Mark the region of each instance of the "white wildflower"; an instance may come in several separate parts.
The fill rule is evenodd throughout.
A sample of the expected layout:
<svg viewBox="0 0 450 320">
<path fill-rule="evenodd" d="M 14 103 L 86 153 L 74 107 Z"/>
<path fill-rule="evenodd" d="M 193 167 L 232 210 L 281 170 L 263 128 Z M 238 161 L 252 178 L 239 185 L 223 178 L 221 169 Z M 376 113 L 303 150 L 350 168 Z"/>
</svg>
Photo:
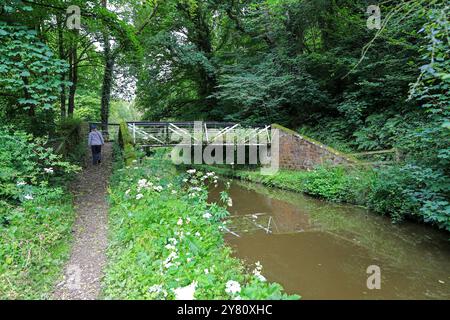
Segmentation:
<svg viewBox="0 0 450 320">
<path fill-rule="evenodd" d="M 259 261 L 255 263 L 255 270 L 254 268 L 253 273 L 257 279 L 263 282 L 267 281 L 266 280 L 266 279 L 261 273 L 263 267 L 262 266 L 260 262 Z"/>
<path fill-rule="evenodd" d="M 187 170 L 187 173 L 192 175 L 196 173 L 197 172 L 196 169 L 190 169 L 192 170 Z"/>
<path fill-rule="evenodd" d="M 54 169 L 50 167 L 51 168 L 44 168 L 44 171 L 49 174 L 53 174 L 54 173 Z"/>
<path fill-rule="evenodd" d="M 175 252 L 171 252 L 168 257 L 168 258 L 166 259 L 171 260 L 178 258 L 178 254 Z"/>
<path fill-rule="evenodd" d="M 262 282 L 266 282 L 267 280 L 262 274 L 258 274 L 257 276 L 256 274 L 257 279 Z"/>
<path fill-rule="evenodd" d="M 129 188 L 125 193 L 125 195 L 129 195 L 131 191 Z"/>
<path fill-rule="evenodd" d="M 161 285 L 154 285 L 148 289 L 149 293 L 156 293 L 158 294 L 162 292 L 163 290 L 163 286 Z"/>
<path fill-rule="evenodd" d="M 225 292 L 231 295 L 238 293 L 241 291 L 241 287 L 239 283 L 233 280 L 229 280 L 226 284 L 226 287 Z"/>
<path fill-rule="evenodd" d="M 193 281 L 190 285 L 185 287 L 174 289 L 173 291 L 175 295 L 175 299 L 178 300 L 192 300 L 196 299 L 194 297 L 197 285 L 197 281 Z"/>
<path fill-rule="evenodd" d="M 23 181 L 19 181 L 21 182 L 17 182 L 17 186 L 22 186 L 27 185 L 27 183 Z"/>
<path fill-rule="evenodd" d="M 177 222 L 177 225 L 181 226 L 183 223 L 183 222 L 182 218 L 179 218 Z"/>
<path fill-rule="evenodd" d="M 208 219 L 209 219 L 213 216 L 208 212 L 207 211 L 204 215 L 203 213 L 203 218 Z"/>
<path fill-rule="evenodd" d="M 28 194 L 24 196 L 24 199 L 27 200 L 33 200 L 34 199 L 32 195 L 30 194 Z"/>
<path fill-rule="evenodd" d="M 136 200 L 139 200 L 143 198 L 144 197 L 143 194 L 139 194 L 136 196 Z"/>
<path fill-rule="evenodd" d="M 144 188 L 147 187 L 147 183 L 148 183 L 147 179 L 142 179 L 138 181 L 138 185 L 140 188 Z"/>
<path fill-rule="evenodd" d="M 204 269 L 204 273 L 207 274 L 209 274 L 209 269 L 205 268 L 207 269 Z"/>
<path fill-rule="evenodd" d="M 167 244 L 165 247 L 166 249 L 170 250 L 174 250 L 177 248 L 175 246 L 171 244 Z"/>
</svg>

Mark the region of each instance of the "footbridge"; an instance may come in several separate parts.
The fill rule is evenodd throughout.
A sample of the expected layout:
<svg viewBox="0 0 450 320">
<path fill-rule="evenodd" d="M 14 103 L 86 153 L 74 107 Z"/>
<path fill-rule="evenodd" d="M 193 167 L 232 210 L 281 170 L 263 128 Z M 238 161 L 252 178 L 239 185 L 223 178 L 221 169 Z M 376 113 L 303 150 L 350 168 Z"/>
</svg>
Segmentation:
<svg viewBox="0 0 450 320">
<path fill-rule="evenodd" d="M 135 147 L 141 149 L 179 146 L 183 147 L 202 146 L 220 146 L 236 149 L 240 146 L 258 148 L 264 147 L 268 150 L 277 150 L 280 168 L 292 170 L 309 170 L 319 165 L 325 164 L 334 165 L 373 165 L 377 166 L 398 161 L 399 155 L 396 149 L 349 154 L 341 152 L 310 138 L 277 124 L 248 126 L 242 124 L 230 122 L 202 122 L 198 121 L 182 122 L 169 122 L 132 121 L 120 124 L 109 123 L 107 131 L 110 137 L 125 129 L 131 144 Z M 91 123 L 103 128 L 107 128 L 99 123 Z M 366 158 L 371 157 L 375 160 L 370 160 Z"/>
</svg>

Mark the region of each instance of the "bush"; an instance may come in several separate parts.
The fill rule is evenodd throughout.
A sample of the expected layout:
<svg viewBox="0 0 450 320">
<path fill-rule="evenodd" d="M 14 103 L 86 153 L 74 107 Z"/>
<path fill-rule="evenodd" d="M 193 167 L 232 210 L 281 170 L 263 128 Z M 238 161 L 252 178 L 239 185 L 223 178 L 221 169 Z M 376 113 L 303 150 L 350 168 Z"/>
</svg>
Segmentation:
<svg viewBox="0 0 450 320">
<path fill-rule="evenodd" d="M 260 273 L 261 269 L 258 265 L 253 274 L 248 274 L 240 261 L 231 257 L 231 249 L 224 244 L 222 231 L 226 226 L 220 221 L 228 213 L 223 205 L 229 201 L 227 194 L 222 194 L 222 204 L 207 205 L 208 190 L 205 181 L 213 182 L 216 178 L 213 173 L 205 174 L 193 170 L 186 174 L 178 174 L 170 161 L 163 160 L 164 156 L 158 153 L 153 158 L 144 160 L 141 166 L 119 169 L 113 177 L 110 193 L 111 208 L 110 215 L 111 245 L 109 251 L 109 264 L 106 271 L 104 291 L 106 298 L 123 299 L 171 299 L 180 298 L 213 299 L 275 299 L 298 298 L 297 296 L 288 296 L 282 292 L 281 286 L 267 283 Z"/>
<path fill-rule="evenodd" d="M 450 185 L 446 177 L 443 172 L 433 170 L 430 168 L 424 168 L 416 165 L 408 164 L 408 165 L 392 167 L 378 172 L 378 178 L 376 179 L 368 199 L 369 206 L 377 212 L 390 215 L 396 221 L 400 221 L 407 217 L 412 217 L 450 231 L 450 204 L 448 201 L 448 196 L 450 189 Z"/>
<path fill-rule="evenodd" d="M 87 135 L 85 138 L 84 134 L 87 133 L 87 123 L 85 123 L 81 120 L 76 118 L 67 118 L 57 124 L 57 136 L 62 138 L 57 139 L 58 144 L 61 148 L 57 152 L 65 156 L 65 158 L 69 160 L 77 163 L 81 163 L 85 155 L 87 142 Z"/>
<path fill-rule="evenodd" d="M 78 167 L 62 160 L 62 156 L 55 155 L 52 148 L 45 147 L 46 143 L 46 139 L 40 138 L 35 138 L 31 135 L 20 131 L 15 131 L 10 128 L 0 128 L 0 161 L 2 164 L 2 169 L 0 173 L 0 199 L 15 203 L 21 203 L 26 195 L 41 194 L 45 193 L 50 183 L 65 174 L 76 171 Z"/>
<path fill-rule="evenodd" d="M 0 128 L 0 160 L 2 167 L 0 174 L 0 299 L 37 299 L 48 298 L 68 251 L 68 244 L 73 217 L 72 201 L 63 188 L 56 186 L 67 173 L 76 171 L 77 167 L 63 161 L 61 156 L 55 155 L 51 148 L 45 148 L 45 139 L 36 139 L 26 133 L 5 128 Z"/>
</svg>

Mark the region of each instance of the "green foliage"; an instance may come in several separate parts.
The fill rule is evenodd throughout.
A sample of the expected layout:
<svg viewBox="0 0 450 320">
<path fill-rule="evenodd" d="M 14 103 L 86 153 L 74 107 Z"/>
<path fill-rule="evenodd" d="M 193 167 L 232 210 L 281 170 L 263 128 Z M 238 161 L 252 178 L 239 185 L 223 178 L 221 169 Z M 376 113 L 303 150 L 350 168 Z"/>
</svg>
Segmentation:
<svg viewBox="0 0 450 320">
<path fill-rule="evenodd" d="M 286 296 L 279 285 L 269 284 L 259 275 L 246 273 L 240 261 L 231 257 L 231 249 L 225 245 L 221 229 L 225 227 L 215 214 L 226 209 L 218 210 L 219 204 L 211 205 L 207 204 L 207 184 L 216 178 L 213 173 L 204 173 L 192 170 L 187 174 L 178 174 L 171 162 L 157 155 L 151 159 L 145 159 L 140 166 L 122 168 L 114 174 L 110 195 L 111 207 L 110 218 L 111 244 L 109 252 L 109 263 L 104 281 L 105 285 L 104 293 L 107 298 L 122 299 L 173 299 L 177 297 L 176 290 L 196 283 L 194 298 L 199 299 L 231 299 L 239 297 L 243 299 L 275 299 L 298 298 L 298 296 Z M 235 281 L 240 285 L 240 289 L 233 293 L 225 288 L 237 284 L 230 281 Z"/>
<path fill-rule="evenodd" d="M 332 201 L 339 202 L 346 202 L 356 204 L 366 204 L 367 200 L 367 195 L 375 178 L 375 174 L 372 170 L 364 169 L 359 170 L 355 168 L 331 167 L 319 167 L 311 171 L 294 171 L 282 170 L 273 175 L 261 175 L 259 171 L 234 170 L 224 167 L 216 167 L 203 165 L 199 167 L 208 170 L 213 170 L 219 174 L 245 180 L 261 183 L 268 186 L 296 192 L 300 192 Z"/>
<path fill-rule="evenodd" d="M 125 164 L 129 165 L 136 160 L 137 157 L 136 152 L 133 145 L 133 140 L 131 135 L 128 129 L 128 126 L 126 122 L 122 122 L 120 125 L 119 134 L 119 143 L 121 148 L 123 152 L 123 156 L 125 160 Z"/>
<path fill-rule="evenodd" d="M 85 135 L 87 135 L 88 128 L 88 124 L 76 118 L 67 118 L 57 123 L 56 136 L 61 137 L 56 140 L 58 144 L 58 153 L 63 155 L 65 159 L 71 162 L 81 164 L 83 160 L 86 153 L 87 143 Z"/>
<path fill-rule="evenodd" d="M 390 215 L 396 221 L 400 221 L 407 217 L 414 218 L 450 231 L 450 204 L 446 196 L 450 191 L 450 184 L 448 178 L 441 172 L 437 172 L 429 168 L 425 168 L 414 165 L 406 165 L 402 167 L 394 167 L 380 171 L 371 191 L 368 200 L 369 206 L 378 212 Z"/>
<path fill-rule="evenodd" d="M 0 299 L 38 299 L 49 298 L 54 286 L 54 282 L 59 275 L 63 263 L 68 253 L 68 241 L 71 235 L 71 227 L 73 220 L 73 213 L 71 198 L 63 188 L 58 186 L 67 173 L 75 171 L 79 168 L 62 160 L 62 156 L 54 154 L 53 150 L 45 146 L 46 141 L 42 138 L 36 139 L 29 134 L 9 128 L 0 128 L 0 161 L 2 165 L 0 173 Z"/>
<path fill-rule="evenodd" d="M 77 95 L 77 106 L 74 113 L 75 118 L 77 118 L 86 121 L 96 122 L 100 121 L 100 112 L 101 100 L 96 92 L 83 92 Z"/>
<path fill-rule="evenodd" d="M 297 119 L 303 113 L 321 109 L 329 102 L 327 96 L 304 68 L 302 60 L 288 57 L 275 53 L 256 58 L 251 57 L 246 65 L 229 68 L 226 75 L 221 78 L 221 83 L 218 87 L 219 91 L 216 96 L 231 114 L 225 116 L 225 120 L 255 124 L 280 122 L 281 123 L 290 123 L 293 119 Z"/>
<path fill-rule="evenodd" d="M 19 131 L 15 131 L 10 128 L 0 128 L 0 160 L 2 164 L 2 169 L 0 175 L 0 199 L 15 203 L 19 203 L 25 201 L 25 195 L 33 196 L 34 194 L 45 195 L 47 191 L 47 186 L 59 176 L 68 173 L 76 171 L 78 167 L 62 160 L 62 156 L 54 154 L 53 149 L 45 146 L 46 142 L 43 138 L 33 138 L 32 135 Z"/>
<path fill-rule="evenodd" d="M 136 108 L 135 102 L 129 102 L 121 100 L 111 100 L 110 122 L 113 123 L 120 123 L 124 121 L 135 121 L 141 119 L 142 115 L 138 111 Z"/>
<path fill-rule="evenodd" d="M 442 171 L 436 171 L 432 169 L 410 164 L 405 166 L 385 167 L 376 170 L 336 167 L 319 167 L 311 171 L 280 171 L 276 174 L 271 176 L 263 176 L 257 171 L 234 170 L 224 167 L 216 167 L 203 165 L 198 167 L 205 170 L 213 170 L 219 174 L 244 180 L 261 183 L 267 186 L 279 188 L 296 192 L 300 192 L 331 201 L 349 203 L 366 206 L 378 213 L 390 216 L 394 222 L 399 222 L 405 219 L 413 219 L 433 225 L 443 229 L 450 230 L 450 205 L 448 199 L 450 188 L 449 180 Z"/>
<path fill-rule="evenodd" d="M 56 280 L 60 275 L 63 264 L 68 256 L 69 248 L 68 244 L 71 237 L 71 229 L 74 218 L 74 214 L 70 197 L 60 189 L 49 189 L 44 193 L 34 195 L 34 199 L 26 202 L 21 206 L 11 206 L 1 200 L 0 216 L 3 220 L 0 224 L 0 299 L 50 299 Z"/>
<path fill-rule="evenodd" d="M 67 82 L 61 81 L 60 75 L 67 70 L 67 63 L 59 59 L 55 58 L 53 53 L 48 46 L 41 42 L 34 30 L 30 30 L 25 27 L 6 24 L 5 22 L 0 22 L 0 81 L 1 93 L 7 95 L 14 97 L 16 102 L 25 109 L 38 107 L 48 110 L 52 108 L 52 105 L 58 98 L 57 94 L 63 85 L 68 85 Z"/>
</svg>

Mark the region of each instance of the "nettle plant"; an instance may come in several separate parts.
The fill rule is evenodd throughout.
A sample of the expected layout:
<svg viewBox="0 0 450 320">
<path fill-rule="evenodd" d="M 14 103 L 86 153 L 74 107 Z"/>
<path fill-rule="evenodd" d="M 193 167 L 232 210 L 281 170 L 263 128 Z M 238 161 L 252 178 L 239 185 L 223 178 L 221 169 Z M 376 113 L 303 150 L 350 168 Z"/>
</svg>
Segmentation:
<svg viewBox="0 0 450 320">
<path fill-rule="evenodd" d="M 17 203 L 31 201 L 38 196 L 44 196 L 50 191 L 53 180 L 54 181 L 63 174 L 79 171 L 79 167 L 63 160 L 62 156 L 55 154 L 52 148 L 46 147 L 47 139 L 43 138 L 35 138 L 30 134 L 20 131 L 15 131 L 11 128 L 4 127 L 0 128 L 0 162 L 2 165 L 0 176 L 0 200 L 12 203 Z"/>
</svg>

